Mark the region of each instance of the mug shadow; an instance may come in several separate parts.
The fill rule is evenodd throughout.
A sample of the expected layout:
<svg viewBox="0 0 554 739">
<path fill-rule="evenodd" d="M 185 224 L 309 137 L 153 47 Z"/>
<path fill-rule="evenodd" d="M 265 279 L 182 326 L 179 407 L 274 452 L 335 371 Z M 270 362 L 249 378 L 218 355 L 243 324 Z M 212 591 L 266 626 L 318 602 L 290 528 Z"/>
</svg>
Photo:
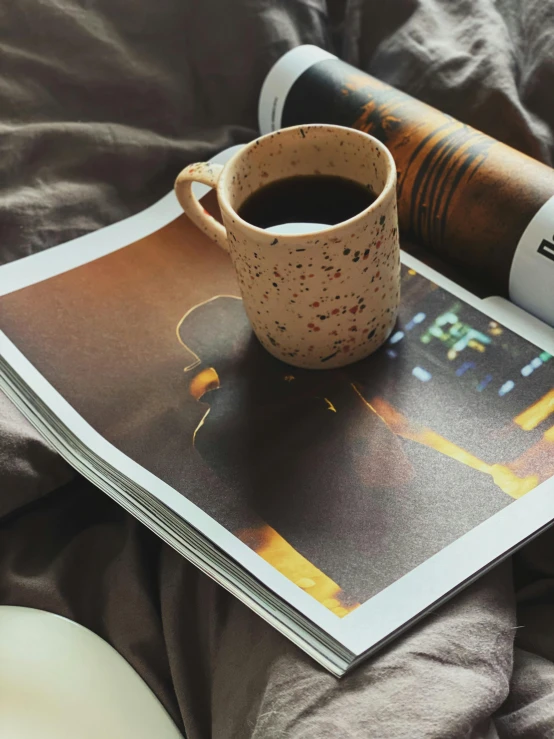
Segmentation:
<svg viewBox="0 0 554 739">
<path fill-rule="evenodd" d="M 244 503 L 271 525 L 296 539 L 319 530 L 326 535 L 333 535 L 347 527 L 353 529 L 366 514 L 375 526 L 378 510 L 370 504 L 373 493 L 404 486 L 411 476 L 411 466 L 404 454 L 399 440 L 367 400 L 386 386 L 390 379 L 386 354 L 380 351 L 356 365 L 338 370 L 310 371 L 291 367 L 270 355 L 261 345 L 253 333 L 240 300 L 223 296 L 195 308 L 180 325 L 180 340 L 199 359 L 193 370 L 201 372 L 211 368 L 210 385 L 199 399 L 208 409 L 194 436 L 194 446 L 204 461 Z"/>
</svg>

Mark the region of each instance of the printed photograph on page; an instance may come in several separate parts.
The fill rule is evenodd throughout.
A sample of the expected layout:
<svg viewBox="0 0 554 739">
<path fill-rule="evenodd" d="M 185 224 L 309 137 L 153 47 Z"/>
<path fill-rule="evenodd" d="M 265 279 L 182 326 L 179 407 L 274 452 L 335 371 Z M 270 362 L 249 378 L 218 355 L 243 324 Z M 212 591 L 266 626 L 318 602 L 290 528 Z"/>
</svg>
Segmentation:
<svg viewBox="0 0 554 739">
<path fill-rule="evenodd" d="M 255 339 L 244 312 L 228 255 L 198 233 L 184 216 L 159 231 L 127 247 L 48 280 L 0 298 L 0 328 L 92 427 L 123 452 L 192 501 L 299 587 L 341 618 L 465 533 L 526 494 L 554 474 L 554 394 L 552 357 L 408 268 L 402 269 L 402 304 L 398 324 L 385 346 L 369 359 L 341 370 L 313 372 L 292 368 L 271 357 Z M 329 309 L 342 311 L 345 325 L 360 305 L 351 303 L 338 283 L 329 304 L 321 307 L 321 322 Z"/>
</svg>

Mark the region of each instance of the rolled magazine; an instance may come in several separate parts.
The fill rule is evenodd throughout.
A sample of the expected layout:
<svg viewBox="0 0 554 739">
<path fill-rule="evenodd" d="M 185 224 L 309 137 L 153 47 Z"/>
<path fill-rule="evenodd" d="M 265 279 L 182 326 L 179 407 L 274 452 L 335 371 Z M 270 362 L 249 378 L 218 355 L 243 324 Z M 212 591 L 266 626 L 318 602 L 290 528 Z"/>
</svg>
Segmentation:
<svg viewBox="0 0 554 739">
<path fill-rule="evenodd" d="M 259 106 L 259 121 L 261 134 L 296 124 L 321 122 L 350 126 L 367 132 L 386 143 L 397 163 L 400 228 L 404 236 L 483 281 L 493 294 L 509 297 L 513 302 L 549 324 L 554 326 L 554 169 L 502 143 L 353 67 L 318 47 L 307 45 L 290 50 L 271 69 L 262 88 Z"/>
</svg>

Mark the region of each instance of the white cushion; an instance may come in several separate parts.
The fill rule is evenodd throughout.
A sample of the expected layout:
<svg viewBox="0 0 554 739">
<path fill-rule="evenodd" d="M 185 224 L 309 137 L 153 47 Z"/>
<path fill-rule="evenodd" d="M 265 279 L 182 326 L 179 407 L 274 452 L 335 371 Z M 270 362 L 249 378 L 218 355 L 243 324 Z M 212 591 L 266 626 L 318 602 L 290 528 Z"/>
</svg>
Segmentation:
<svg viewBox="0 0 554 739">
<path fill-rule="evenodd" d="M 182 739 L 181 735 L 161 704 L 146 684 L 127 662 L 109 645 L 92 632 L 77 624 L 59 616 L 33 609 L 0 605 L 0 737 L 19 739 L 102 739 L 107 737 L 121 739 Z"/>
</svg>

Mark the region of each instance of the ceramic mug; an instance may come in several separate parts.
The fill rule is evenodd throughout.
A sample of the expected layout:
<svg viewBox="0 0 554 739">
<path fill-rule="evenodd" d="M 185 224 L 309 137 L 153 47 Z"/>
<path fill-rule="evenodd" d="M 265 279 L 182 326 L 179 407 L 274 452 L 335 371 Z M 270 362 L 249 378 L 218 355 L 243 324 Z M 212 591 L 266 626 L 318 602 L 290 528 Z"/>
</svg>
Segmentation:
<svg viewBox="0 0 554 739">
<path fill-rule="evenodd" d="M 258 138 L 236 153 L 224 166 L 207 163 L 192 164 L 181 172 L 175 183 L 176 195 L 183 209 L 195 224 L 230 254 L 237 275 L 245 310 L 259 341 L 272 355 L 291 365 L 311 369 L 335 368 L 363 359 L 382 345 L 394 328 L 400 299 L 400 259 L 396 196 L 396 168 L 391 154 L 383 144 L 368 134 L 340 126 L 312 124 L 283 129 Z M 352 218 L 323 230 L 292 234 L 277 234 L 251 225 L 236 213 L 250 194 L 273 181 L 288 177 L 314 174 L 336 175 L 354 180 L 370 188 L 377 197 L 372 204 Z M 192 193 L 193 182 L 200 182 L 216 189 L 223 225 L 207 213 Z"/>
</svg>

